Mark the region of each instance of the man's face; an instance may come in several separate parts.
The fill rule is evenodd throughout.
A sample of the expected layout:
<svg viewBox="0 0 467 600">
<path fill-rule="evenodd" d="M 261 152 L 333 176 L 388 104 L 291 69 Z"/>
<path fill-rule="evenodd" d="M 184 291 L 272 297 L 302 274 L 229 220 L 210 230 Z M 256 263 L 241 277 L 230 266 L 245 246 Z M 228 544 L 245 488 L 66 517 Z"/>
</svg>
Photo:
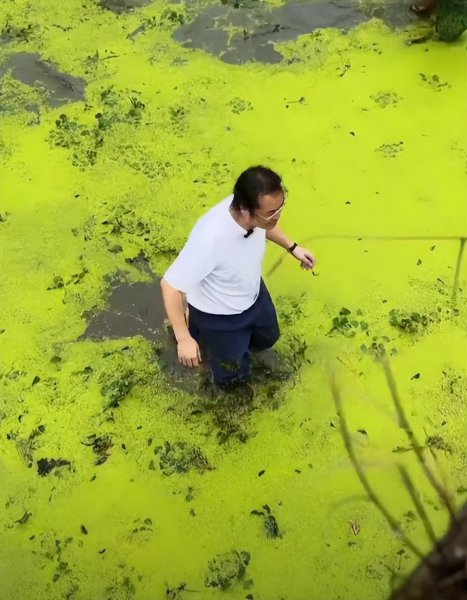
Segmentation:
<svg viewBox="0 0 467 600">
<path fill-rule="evenodd" d="M 268 230 L 273 229 L 276 225 L 282 213 L 282 211 L 285 205 L 285 197 L 283 192 L 280 191 L 273 194 L 263 195 L 259 197 L 259 208 L 255 210 L 255 212 L 252 218 L 253 222 L 252 227 L 257 227 Z"/>
</svg>

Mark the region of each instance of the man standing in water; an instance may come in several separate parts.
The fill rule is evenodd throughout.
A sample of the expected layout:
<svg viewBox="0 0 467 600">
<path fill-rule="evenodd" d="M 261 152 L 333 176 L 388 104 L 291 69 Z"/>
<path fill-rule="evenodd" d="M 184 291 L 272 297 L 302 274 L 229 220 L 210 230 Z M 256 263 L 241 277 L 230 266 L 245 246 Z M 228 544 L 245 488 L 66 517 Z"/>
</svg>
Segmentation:
<svg viewBox="0 0 467 600">
<path fill-rule="evenodd" d="M 200 343 L 205 351 L 216 385 L 222 389 L 229 389 L 247 381 L 250 374 L 250 352 L 259 352 L 272 347 L 279 338 L 279 328 L 275 308 L 261 275 L 266 238 L 287 250 L 306 269 L 313 269 L 316 260 L 308 250 L 299 246 L 286 236 L 277 224 L 286 202 L 286 193 L 280 176 L 265 166 L 250 167 L 240 175 L 234 187 L 234 193 L 213 207 L 195 225 L 182 251 L 163 277 L 161 284 L 164 303 L 177 343 L 179 363 L 189 367 L 198 367 L 201 361 Z M 189 313 L 187 324 L 184 307 L 184 294 L 187 298 Z"/>
</svg>

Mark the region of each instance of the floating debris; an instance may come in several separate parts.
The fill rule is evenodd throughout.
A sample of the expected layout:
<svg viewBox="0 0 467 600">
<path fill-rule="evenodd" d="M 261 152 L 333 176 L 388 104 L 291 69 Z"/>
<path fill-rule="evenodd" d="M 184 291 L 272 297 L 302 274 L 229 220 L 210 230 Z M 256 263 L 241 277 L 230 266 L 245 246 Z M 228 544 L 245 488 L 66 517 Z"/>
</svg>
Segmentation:
<svg viewBox="0 0 467 600">
<path fill-rule="evenodd" d="M 29 519 L 32 515 L 32 514 L 29 510 L 25 511 L 21 518 L 18 519 L 13 522 L 13 524 L 15 524 L 24 525 Z"/>
<path fill-rule="evenodd" d="M 445 452 L 452 453 L 452 448 L 442 437 L 438 435 L 428 436 L 425 443 L 428 448 L 445 451 Z"/>
<path fill-rule="evenodd" d="M 107 435 L 101 436 L 97 436 L 96 434 L 92 434 L 86 437 L 86 441 L 80 443 L 83 445 L 92 447 L 94 453 L 98 455 L 95 465 L 100 465 L 104 463 L 110 455 L 109 451 L 113 444 L 111 436 Z"/>
<path fill-rule="evenodd" d="M 358 535 L 360 533 L 360 529 L 361 529 L 359 524 L 356 520 L 352 519 L 350 519 L 349 522 L 352 532 L 354 535 Z"/>
<path fill-rule="evenodd" d="M 275 517 L 272 513 L 270 507 L 266 504 L 262 507 L 264 511 L 254 510 L 250 512 L 251 515 L 262 516 L 264 519 L 264 527 L 266 534 L 268 538 L 282 538 L 277 521 Z"/>
<path fill-rule="evenodd" d="M 21 459 L 28 468 L 32 468 L 34 457 L 34 453 L 37 449 L 37 438 L 46 431 L 45 425 L 41 424 L 37 428 L 33 429 L 26 439 L 22 438 L 18 433 L 10 432 L 6 435 L 7 439 L 15 442 L 16 448 Z M 21 422 L 21 415 L 18 420 Z"/>
<path fill-rule="evenodd" d="M 171 588 L 166 586 L 166 600 L 182 600 L 182 592 L 197 592 L 200 590 L 188 589 L 186 583 L 181 583 L 177 587 Z"/>
<path fill-rule="evenodd" d="M 71 462 L 67 460 L 63 459 L 52 459 L 42 458 L 37 461 L 37 468 L 39 476 L 45 476 L 49 474 L 53 470 L 60 467 L 65 466 L 71 466 Z"/>
</svg>

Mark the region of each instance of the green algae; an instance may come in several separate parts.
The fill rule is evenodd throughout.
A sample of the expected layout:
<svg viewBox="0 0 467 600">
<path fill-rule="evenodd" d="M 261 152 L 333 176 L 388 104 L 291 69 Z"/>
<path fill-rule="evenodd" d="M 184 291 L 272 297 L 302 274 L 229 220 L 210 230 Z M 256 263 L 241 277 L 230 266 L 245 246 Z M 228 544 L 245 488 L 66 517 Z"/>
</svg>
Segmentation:
<svg viewBox="0 0 467 600">
<path fill-rule="evenodd" d="M 425 552 L 431 547 L 396 469 L 399 462 L 408 469 L 438 535 L 444 531 L 448 518 L 420 471 L 395 414 L 377 355 L 388 349 L 401 397 L 417 437 L 437 452 L 431 467 L 441 470 L 459 506 L 465 496 L 466 404 L 465 315 L 465 264 L 461 263 L 454 305 L 452 297 L 460 239 L 466 236 L 464 212 L 466 160 L 463 125 L 465 39 L 449 46 L 432 41 L 409 45 L 418 30 L 392 31 L 377 20 L 343 34 L 323 29 L 276 45 L 283 64 L 230 66 L 203 52 L 180 47 L 171 37 L 182 22 L 192 21 L 203 6 L 156 3 L 117 15 L 93 2 L 29 2 L 9 3 L 1 18 L 0 62 L 19 52 L 37 53 L 63 72 L 86 80 L 86 99 L 54 109 L 47 105 L 47 89 L 28 86 L 7 74 L 1 80 L 0 132 L 2 197 L 0 230 L 4 251 L 2 274 L 0 444 L 1 517 L 0 596 L 4 600 L 55 598 L 190 598 L 242 597 L 269 600 L 383 598 L 389 594 L 392 571 L 403 577 L 417 561 L 365 497 L 344 450 L 324 367 L 335 364 L 351 433 L 361 464 L 410 539 Z M 154 343 L 140 335 L 126 339 L 82 339 L 92 315 L 104 310 L 113 286 L 151 281 L 151 274 L 136 267 L 137 256 L 145 256 L 153 272 L 160 275 L 181 247 L 196 217 L 227 194 L 241 169 L 262 161 L 280 170 L 291 193 L 283 226 L 317 253 L 316 276 L 306 275 L 276 248 L 267 248 L 267 282 L 276 300 L 284 334 L 277 348 L 294 376 L 257 382 L 253 403 L 204 407 L 205 398 L 181 389 L 166 375 Z M 250 511 L 272 506 L 282 537 L 268 538 Z M 328 333 L 342 308 L 359 315 L 351 336 Z M 227 556 L 229 590 L 205 584 Z M 36 468 L 42 459 L 71 462 L 40 477 Z M 235 562 L 235 552 L 248 552 L 247 576 L 242 578 L 245 561 Z"/>
</svg>

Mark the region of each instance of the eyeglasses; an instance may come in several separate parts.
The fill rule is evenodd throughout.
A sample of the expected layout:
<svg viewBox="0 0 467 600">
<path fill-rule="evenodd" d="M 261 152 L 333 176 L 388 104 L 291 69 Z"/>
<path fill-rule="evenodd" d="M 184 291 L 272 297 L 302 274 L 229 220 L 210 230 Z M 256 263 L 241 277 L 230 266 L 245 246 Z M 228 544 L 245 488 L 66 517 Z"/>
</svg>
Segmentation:
<svg viewBox="0 0 467 600">
<path fill-rule="evenodd" d="M 267 217 L 260 214 L 261 213 L 256 213 L 258 217 L 259 217 L 265 221 L 268 222 L 273 220 L 279 216 L 285 207 L 286 203 L 285 197 L 284 196 L 284 200 L 281 206 L 271 215 Z"/>
</svg>

